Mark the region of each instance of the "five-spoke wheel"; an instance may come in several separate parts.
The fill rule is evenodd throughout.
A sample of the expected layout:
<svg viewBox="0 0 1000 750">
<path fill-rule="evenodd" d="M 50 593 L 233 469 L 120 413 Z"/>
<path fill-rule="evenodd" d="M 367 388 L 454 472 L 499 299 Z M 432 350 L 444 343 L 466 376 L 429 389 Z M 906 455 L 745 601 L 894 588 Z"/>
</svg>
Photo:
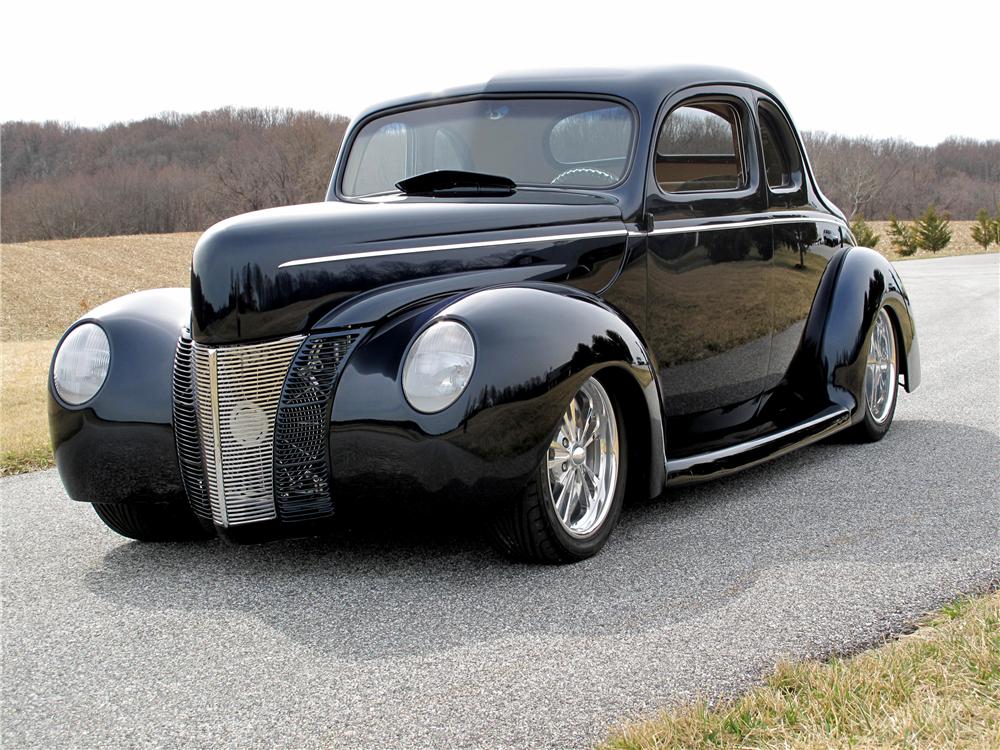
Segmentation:
<svg viewBox="0 0 1000 750">
<path fill-rule="evenodd" d="M 564 415 L 558 431 L 549 448 L 547 459 L 547 494 L 559 522 L 568 534 L 578 538 L 585 538 L 601 527 L 608 513 L 617 487 L 619 456 L 618 428 L 610 398 L 601 383 L 592 377 L 582 387 L 570 403 Z"/>
</svg>

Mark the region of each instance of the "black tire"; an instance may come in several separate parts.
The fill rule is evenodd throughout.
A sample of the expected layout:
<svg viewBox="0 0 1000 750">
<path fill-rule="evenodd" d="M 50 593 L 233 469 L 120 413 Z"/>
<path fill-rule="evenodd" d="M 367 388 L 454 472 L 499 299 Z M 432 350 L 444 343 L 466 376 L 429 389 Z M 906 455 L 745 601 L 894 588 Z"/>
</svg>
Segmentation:
<svg viewBox="0 0 1000 750">
<path fill-rule="evenodd" d="M 843 434 L 849 441 L 861 443 L 870 443 L 880 441 L 888 432 L 893 421 L 899 388 L 899 375 L 898 364 L 899 340 L 891 314 L 887 313 L 883 307 L 876 314 L 866 340 L 870 350 L 880 316 L 884 314 L 893 350 L 893 374 L 891 378 L 891 393 L 887 410 L 881 419 L 876 419 L 868 400 L 867 380 L 863 382 L 860 404 L 862 419 Z"/>
<path fill-rule="evenodd" d="M 491 529 L 494 542 L 503 553 L 516 560 L 547 564 L 574 563 L 591 557 L 599 552 L 606 543 L 620 516 L 627 484 L 628 450 L 623 411 L 613 391 L 609 389 L 605 392 L 610 399 L 616 423 L 619 446 L 617 480 L 608 511 L 598 528 L 584 538 L 575 537 L 566 530 L 558 518 L 548 479 L 545 456 L 540 462 L 521 496 L 494 509 L 491 521 Z"/>
<path fill-rule="evenodd" d="M 190 541 L 211 538 L 215 533 L 203 525 L 187 505 L 179 504 L 150 504 L 134 503 L 112 504 L 93 503 L 94 510 L 103 522 L 116 533 L 126 537 L 145 542 L 167 542 Z"/>
</svg>

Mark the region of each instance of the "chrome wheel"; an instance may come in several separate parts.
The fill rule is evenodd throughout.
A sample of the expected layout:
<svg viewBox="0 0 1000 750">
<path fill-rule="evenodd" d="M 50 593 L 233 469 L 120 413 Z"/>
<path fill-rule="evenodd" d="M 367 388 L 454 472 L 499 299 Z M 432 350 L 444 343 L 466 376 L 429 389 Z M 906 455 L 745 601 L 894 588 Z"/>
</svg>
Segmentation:
<svg viewBox="0 0 1000 750">
<path fill-rule="evenodd" d="M 564 530 L 576 538 L 588 537 L 600 528 L 612 505 L 619 474 L 619 445 L 618 428 L 611 400 L 603 386 L 593 377 L 585 382 L 571 402 L 563 417 L 558 432 L 548 450 L 547 463 L 548 494 L 555 510 L 555 515 Z"/>
<path fill-rule="evenodd" d="M 891 322 L 886 311 L 883 307 L 877 315 L 872 334 L 865 375 L 865 390 L 868 413 L 876 423 L 881 424 L 886 421 L 892 408 L 898 379 L 897 360 L 895 338 Z"/>
</svg>

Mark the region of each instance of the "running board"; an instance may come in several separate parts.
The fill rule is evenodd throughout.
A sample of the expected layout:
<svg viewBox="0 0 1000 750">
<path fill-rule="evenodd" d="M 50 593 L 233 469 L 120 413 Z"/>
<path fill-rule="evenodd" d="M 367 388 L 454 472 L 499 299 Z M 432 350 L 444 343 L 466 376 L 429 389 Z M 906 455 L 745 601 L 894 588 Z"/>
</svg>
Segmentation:
<svg viewBox="0 0 1000 750">
<path fill-rule="evenodd" d="M 721 477 L 780 456 L 798 448 L 823 439 L 838 431 L 850 420 L 850 411 L 839 406 L 829 408 L 813 419 L 769 435 L 723 449 L 667 461 L 666 465 L 667 483 L 672 484 L 706 480 Z"/>
</svg>

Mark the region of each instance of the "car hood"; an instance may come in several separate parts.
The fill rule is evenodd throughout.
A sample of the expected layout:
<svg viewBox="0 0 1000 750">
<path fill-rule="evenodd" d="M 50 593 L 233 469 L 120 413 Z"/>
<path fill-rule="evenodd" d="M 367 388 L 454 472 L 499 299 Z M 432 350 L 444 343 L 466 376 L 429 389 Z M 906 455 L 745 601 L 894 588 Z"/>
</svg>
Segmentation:
<svg viewBox="0 0 1000 750">
<path fill-rule="evenodd" d="M 605 196 L 566 193 L 545 193 L 546 202 L 528 202 L 523 195 L 511 200 L 453 200 L 397 198 L 365 203 L 327 202 L 259 211 L 227 219 L 208 230 L 199 240 L 192 259 L 192 334 L 201 343 L 229 343 L 307 332 L 320 319 L 351 298 L 379 288 L 413 284 L 415 280 L 467 275 L 456 280 L 455 289 L 526 279 L 555 281 L 585 278 L 623 249 L 625 233 L 617 203 Z M 499 274 L 482 273 L 494 268 Z"/>
</svg>

